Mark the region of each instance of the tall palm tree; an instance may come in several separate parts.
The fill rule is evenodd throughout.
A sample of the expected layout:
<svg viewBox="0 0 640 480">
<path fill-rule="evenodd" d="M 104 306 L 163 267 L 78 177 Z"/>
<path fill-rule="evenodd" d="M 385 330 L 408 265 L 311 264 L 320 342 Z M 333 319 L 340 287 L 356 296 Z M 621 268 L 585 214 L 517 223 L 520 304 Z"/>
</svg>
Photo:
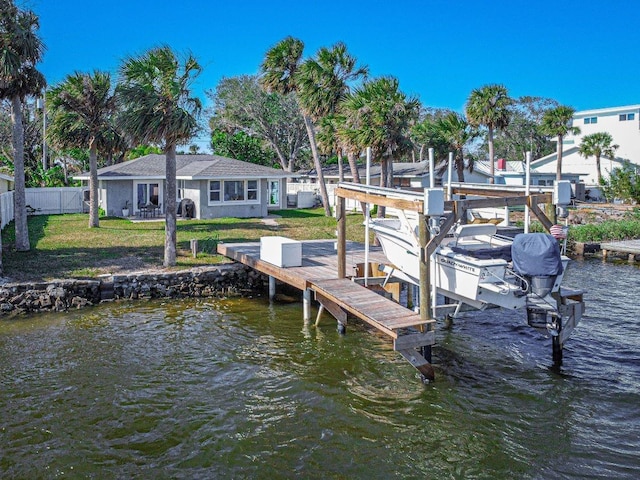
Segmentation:
<svg viewBox="0 0 640 480">
<path fill-rule="evenodd" d="M 173 266 L 176 262 L 176 145 L 187 143 L 198 131 L 198 118 L 202 108 L 200 100 L 192 96 L 191 87 L 194 80 L 201 71 L 201 67 L 192 55 L 188 55 L 182 63 L 175 53 L 167 46 L 153 49 L 138 57 L 127 59 L 120 68 L 121 81 L 116 90 L 117 100 L 122 107 L 120 121 L 124 131 L 131 135 L 134 140 L 140 143 L 162 143 L 166 161 L 165 220 L 165 237 L 164 266 Z"/>
<path fill-rule="evenodd" d="M 580 133 L 580 128 L 572 126 L 572 120 L 575 110 L 571 107 L 562 105 L 546 111 L 545 111 L 539 128 L 541 133 L 546 136 L 557 138 L 557 154 L 556 177 L 556 181 L 560 181 L 562 174 L 563 142 L 564 137 L 568 134 L 572 134 L 576 135 Z"/>
<path fill-rule="evenodd" d="M 316 124 L 320 123 L 324 125 L 325 141 L 328 133 L 331 132 L 338 156 L 340 171 L 342 173 L 342 146 L 337 137 L 336 124 L 339 120 L 336 116 L 339 106 L 350 92 L 351 83 L 368 75 L 368 68 L 364 66 L 357 66 L 357 59 L 349 54 L 345 43 L 339 42 L 329 48 L 324 47 L 320 48 L 315 57 L 307 60 L 301 64 L 297 74 L 298 92 L 301 106 L 310 116 Z M 359 179 L 356 167 L 354 172 L 355 162 L 350 162 L 353 177 Z M 331 117 L 326 122 L 322 120 L 327 117 Z M 333 124 L 333 128 L 328 127 Z"/>
<path fill-rule="evenodd" d="M 35 67 L 42 57 L 45 47 L 38 35 L 39 19 L 32 11 L 22 10 L 15 6 L 12 0 L 0 0 L 0 100 L 9 98 L 12 108 L 12 112 L 15 190 L 14 195 L 14 217 L 16 237 L 16 251 L 26 251 L 30 249 L 27 221 L 25 190 L 24 133 L 22 105 L 26 96 L 37 94 L 47 86 L 44 77 Z"/>
<path fill-rule="evenodd" d="M 286 94 L 299 91 L 298 79 L 297 75 L 301 62 L 304 44 L 301 40 L 289 36 L 279 42 L 268 51 L 261 66 L 262 77 L 260 82 L 266 90 Z M 331 216 L 327 191 L 316 141 L 313 122 L 308 111 L 302 108 L 303 119 L 309 140 L 319 185 L 321 198 L 326 216 Z"/>
<path fill-rule="evenodd" d="M 473 159 L 469 159 L 465 165 L 464 153 L 464 149 L 467 144 L 477 137 L 477 132 L 466 120 L 463 116 L 455 112 L 450 112 L 436 120 L 436 129 L 444 140 L 448 143 L 449 147 L 454 153 L 454 163 L 457 173 L 459 182 L 464 182 L 464 171 L 466 167 L 470 172 L 473 171 Z"/>
<path fill-rule="evenodd" d="M 612 144 L 613 140 L 612 136 L 606 132 L 597 132 L 592 134 L 584 136 L 579 147 L 579 153 L 586 158 L 590 156 L 594 156 L 596 160 L 597 177 L 598 185 L 602 184 L 601 165 L 601 157 L 614 158 L 616 150 L 620 147 L 618 145 Z"/>
<path fill-rule="evenodd" d="M 302 41 L 288 36 L 270 49 L 267 53 L 261 67 L 262 73 L 261 83 L 268 91 L 276 91 L 284 94 L 295 92 L 298 98 L 307 132 L 317 174 L 321 196 L 326 216 L 331 215 L 321 162 L 317 145 L 315 127 L 322 118 L 336 112 L 336 107 L 349 91 L 349 83 L 367 72 L 366 67 L 356 67 L 356 59 L 348 54 L 344 43 L 338 43 L 331 48 L 321 48 L 315 58 L 301 62 L 304 45 Z"/>
<path fill-rule="evenodd" d="M 96 71 L 91 74 L 75 73 L 66 77 L 64 81 L 52 88 L 47 95 L 47 102 L 51 119 L 48 133 L 51 141 L 60 148 L 71 148 L 80 144 L 89 146 L 90 180 L 89 184 L 90 190 L 89 227 L 99 227 L 97 158 L 98 144 L 102 138 L 107 139 L 112 128 L 112 116 L 115 110 L 115 98 L 111 85 L 111 76 L 107 73 Z"/>
<path fill-rule="evenodd" d="M 347 97 L 342 104 L 341 111 L 345 118 L 341 134 L 351 145 L 357 145 L 361 150 L 369 146 L 372 150 L 373 158 L 381 162 L 381 186 L 387 186 L 388 181 L 389 161 L 411 151 L 412 144 L 409 138 L 410 125 L 417 120 L 420 106 L 419 100 L 412 97 L 408 98 L 399 88 L 398 80 L 392 77 L 382 77 L 375 80 L 366 82 Z M 384 209 L 379 209 L 379 215 L 384 216 Z"/>
<path fill-rule="evenodd" d="M 495 166 L 494 161 L 494 134 L 496 130 L 505 128 L 509 123 L 509 106 L 514 102 L 509 96 L 506 87 L 496 84 L 481 87 L 472 91 L 466 105 L 465 111 L 468 120 L 471 125 L 476 127 L 485 126 L 488 130 L 489 163 L 490 167 L 490 183 L 494 183 Z"/>
</svg>

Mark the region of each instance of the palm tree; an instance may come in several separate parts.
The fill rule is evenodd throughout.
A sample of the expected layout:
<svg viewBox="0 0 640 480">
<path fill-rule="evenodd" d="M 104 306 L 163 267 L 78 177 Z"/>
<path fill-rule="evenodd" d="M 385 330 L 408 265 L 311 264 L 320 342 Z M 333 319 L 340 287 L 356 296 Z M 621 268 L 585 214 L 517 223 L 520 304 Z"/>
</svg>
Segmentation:
<svg viewBox="0 0 640 480">
<path fill-rule="evenodd" d="M 164 46 L 150 50 L 139 57 L 127 59 L 120 68 L 121 81 L 116 90 L 117 99 L 122 108 L 120 120 L 124 131 L 130 134 L 136 142 L 153 144 L 162 143 L 166 161 L 165 222 L 165 240 L 164 263 L 166 267 L 176 265 L 176 149 L 178 144 L 184 144 L 194 136 L 198 129 L 198 117 L 202 108 L 200 100 L 191 96 L 191 84 L 201 71 L 201 67 L 192 55 L 188 55 L 183 64 L 169 47 Z"/>
<path fill-rule="evenodd" d="M 320 48 L 315 57 L 307 60 L 300 67 L 297 74 L 298 92 L 301 106 L 310 116 L 316 124 L 321 123 L 324 131 L 325 141 L 333 142 L 338 156 L 340 175 L 342 181 L 342 146 L 337 137 L 337 130 L 336 123 L 340 120 L 335 116 L 339 106 L 350 92 L 350 84 L 362 77 L 366 77 L 369 69 L 365 66 L 357 66 L 357 60 L 349 54 L 344 43 L 339 42 L 329 49 L 325 47 Z M 356 167 L 354 172 L 355 163 L 350 162 L 353 178 L 359 178 Z M 327 135 L 334 138 L 329 139 Z"/>
<path fill-rule="evenodd" d="M 615 158 L 615 152 L 620 146 L 612 144 L 613 140 L 612 136 L 606 132 L 597 132 L 583 137 L 579 149 L 579 153 L 586 158 L 590 156 L 594 156 L 596 160 L 597 177 L 598 185 L 602 183 L 601 169 L 600 160 L 602 156 L 610 158 Z"/>
<path fill-rule="evenodd" d="M 261 83 L 265 89 L 285 94 L 299 91 L 297 73 L 300 66 L 304 45 L 301 40 L 289 36 L 278 43 L 267 52 L 261 67 L 262 74 Z M 326 217 L 331 215 L 327 191 L 316 141 L 313 122 L 308 112 L 302 108 L 303 118 L 310 144 L 315 167 L 317 174 L 321 197 Z"/>
<path fill-rule="evenodd" d="M 501 85 L 494 84 L 492 85 L 487 85 L 472 91 L 468 100 L 465 110 L 467 118 L 470 124 L 475 127 L 484 126 L 488 129 L 488 139 L 490 174 L 490 183 L 494 183 L 495 166 L 494 163 L 494 133 L 496 129 L 502 129 L 509 125 L 509 106 L 514 102 L 508 95 L 507 88 Z"/>
<path fill-rule="evenodd" d="M 435 121 L 435 127 L 441 137 L 448 143 L 449 147 L 454 153 L 454 163 L 457 173 L 459 182 L 464 182 L 464 171 L 466 167 L 471 173 L 473 170 L 473 159 L 468 159 L 466 165 L 464 159 L 464 149 L 467 144 L 477 137 L 477 132 L 466 120 L 463 116 L 455 112 L 450 112 Z"/>
<path fill-rule="evenodd" d="M 12 114 L 15 188 L 14 197 L 14 217 L 16 237 L 15 247 L 17 251 L 26 251 L 30 249 L 27 221 L 25 190 L 24 133 L 22 106 L 26 96 L 36 94 L 42 91 L 46 85 L 44 77 L 35 67 L 44 52 L 44 45 L 36 33 L 39 27 L 39 18 L 31 11 L 18 9 L 11 0 L 0 0 L 0 100 L 9 98 L 12 108 Z"/>
<path fill-rule="evenodd" d="M 398 80 L 392 77 L 383 77 L 372 81 L 365 82 L 362 87 L 357 88 L 342 102 L 341 111 L 345 118 L 340 134 L 351 145 L 357 145 L 361 150 L 369 146 L 372 150 L 373 158 L 381 161 L 381 186 L 387 186 L 389 161 L 411 151 L 412 144 L 409 138 L 410 125 L 417 119 L 420 106 L 419 102 L 416 98 L 408 97 L 399 90 Z M 384 216 L 384 209 L 379 209 L 379 215 Z"/>
<path fill-rule="evenodd" d="M 315 122 L 319 122 L 322 118 L 335 112 L 337 106 L 349 90 L 349 82 L 367 73 L 366 67 L 356 67 L 356 59 L 349 55 L 343 43 L 338 43 L 330 49 L 321 48 L 315 58 L 301 62 L 304 44 L 301 40 L 290 37 L 286 37 L 267 52 L 261 67 L 262 74 L 261 83 L 268 91 L 276 91 L 284 94 L 295 92 L 300 105 L 312 152 L 324 209 L 327 216 L 331 215 L 324 177 L 315 135 Z"/>
<path fill-rule="evenodd" d="M 572 126 L 572 120 L 575 110 L 571 107 L 562 105 L 549 110 L 545 111 L 543 115 L 540 127 L 540 131 L 543 135 L 551 137 L 553 136 L 557 137 L 557 154 L 556 177 L 556 181 L 560 181 L 562 173 L 563 143 L 563 138 L 568 134 L 576 135 L 580 133 L 580 128 Z"/>
<path fill-rule="evenodd" d="M 71 148 L 78 145 L 88 145 L 89 149 L 90 177 L 90 194 L 89 227 L 99 227 L 97 158 L 98 144 L 102 138 L 107 139 L 112 128 L 112 116 L 115 110 L 115 99 L 111 85 L 111 76 L 107 73 L 96 71 L 91 74 L 77 73 L 67 76 L 65 80 L 51 89 L 47 95 L 47 104 L 50 110 L 51 121 L 48 133 L 51 141 L 60 148 Z"/>
</svg>

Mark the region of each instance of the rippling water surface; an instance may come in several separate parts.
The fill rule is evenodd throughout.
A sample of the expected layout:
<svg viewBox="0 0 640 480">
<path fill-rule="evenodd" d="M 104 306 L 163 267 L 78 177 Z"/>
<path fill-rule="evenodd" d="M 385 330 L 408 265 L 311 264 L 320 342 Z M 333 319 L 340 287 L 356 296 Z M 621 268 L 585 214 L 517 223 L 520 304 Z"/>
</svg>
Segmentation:
<svg viewBox="0 0 640 480">
<path fill-rule="evenodd" d="M 342 338 L 328 317 L 319 328 L 303 325 L 301 304 L 272 305 L 262 300 L 195 300 L 171 302 L 114 303 L 67 314 L 43 315 L 0 321 L 0 473 L 3 478 L 510 478 L 539 479 L 572 478 L 640 478 L 640 306 L 637 301 L 640 272 L 637 267 L 593 261 L 573 262 L 565 283 L 587 289 L 587 313 L 565 348 L 565 362 L 560 370 L 552 368 L 550 340 L 526 326 L 518 315 L 497 310 L 464 314 L 448 331 L 439 326 L 434 356 L 437 382 L 422 386 L 413 368 L 396 354 L 387 340 L 354 324 Z"/>
</svg>

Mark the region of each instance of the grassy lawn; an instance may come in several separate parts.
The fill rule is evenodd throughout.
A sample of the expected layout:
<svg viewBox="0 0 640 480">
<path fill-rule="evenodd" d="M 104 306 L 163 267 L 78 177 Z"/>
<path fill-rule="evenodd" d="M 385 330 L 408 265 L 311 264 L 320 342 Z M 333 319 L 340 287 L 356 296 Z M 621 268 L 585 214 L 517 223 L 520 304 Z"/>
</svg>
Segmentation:
<svg viewBox="0 0 640 480">
<path fill-rule="evenodd" d="M 89 229 L 87 214 L 72 214 L 68 215 L 29 216 L 29 231 L 31 246 L 30 252 L 16 252 L 14 248 L 15 234 L 12 223 L 2 233 L 4 274 L 13 280 L 22 281 L 61 278 L 90 278 L 103 274 L 152 268 L 162 268 L 164 245 L 164 221 L 133 222 L 127 219 L 111 217 L 100 218 L 100 228 Z M 218 242 L 235 242 L 258 241 L 261 236 L 280 235 L 300 240 L 307 239 L 326 239 L 335 238 L 336 222 L 334 218 L 325 217 L 322 209 L 308 210 L 286 210 L 274 212 L 282 218 L 276 218 L 277 225 L 266 225 L 259 219 L 245 219 L 225 218 L 209 220 L 179 220 L 177 230 L 178 249 L 177 268 L 214 264 L 229 261 L 214 252 Z M 347 236 L 348 240 L 363 241 L 364 233 L 361 215 L 354 214 L 347 217 Z M 191 257 L 190 239 L 198 239 L 201 252 L 196 258 Z"/>
</svg>

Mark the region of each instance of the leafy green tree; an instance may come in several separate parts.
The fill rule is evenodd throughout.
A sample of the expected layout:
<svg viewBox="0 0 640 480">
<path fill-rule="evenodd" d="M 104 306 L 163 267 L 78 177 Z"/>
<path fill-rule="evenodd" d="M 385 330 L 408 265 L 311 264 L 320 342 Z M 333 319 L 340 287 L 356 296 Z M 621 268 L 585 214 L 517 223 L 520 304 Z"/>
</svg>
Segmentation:
<svg viewBox="0 0 640 480">
<path fill-rule="evenodd" d="M 138 57 L 127 59 L 120 68 L 121 83 L 117 87 L 117 97 L 122 109 L 119 119 L 125 132 L 139 143 L 162 144 L 166 159 L 165 230 L 164 266 L 168 267 L 176 265 L 176 153 L 177 145 L 187 143 L 198 132 L 198 119 L 202 106 L 200 100 L 192 95 L 191 88 L 193 82 L 201 71 L 201 67 L 192 55 L 187 55 L 183 63 L 169 47 L 157 47 Z"/>
<path fill-rule="evenodd" d="M 39 19 L 32 11 L 19 9 L 12 0 L 0 0 L 0 100 L 6 99 L 10 100 L 12 107 L 14 177 L 15 181 L 14 204 L 14 217 L 16 237 L 16 251 L 29 251 L 30 246 L 27 222 L 25 182 L 23 107 L 26 96 L 36 94 L 42 91 L 46 84 L 44 77 L 35 67 L 42 57 L 45 47 L 37 33 L 39 26 Z"/>
<path fill-rule="evenodd" d="M 42 150 L 43 146 L 42 137 L 43 128 L 42 117 L 39 113 L 34 101 L 27 98 L 24 105 L 23 126 L 23 147 L 25 187 L 62 186 L 66 184 L 54 185 L 42 175 Z M 14 176 L 13 126 L 11 120 L 11 108 L 9 102 L 0 102 L 0 164 L 7 166 L 5 172 Z"/>
<path fill-rule="evenodd" d="M 294 93 L 282 94 L 276 91 L 268 92 L 261 87 L 256 76 L 238 76 L 240 77 L 223 78 L 214 91 L 206 92 L 214 105 L 209 124 L 212 132 L 220 131 L 232 136 L 241 131 L 249 137 L 261 139 L 269 148 L 264 151 L 272 150 L 277 158 L 280 166 L 285 171 L 292 172 L 307 160 L 309 147 L 308 138 L 301 112 Z"/>
<path fill-rule="evenodd" d="M 592 134 L 584 136 L 581 141 L 579 148 L 579 153 L 586 158 L 594 155 L 596 162 L 597 180 L 598 184 L 602 184 L 601 165 L 601 157 L 615 158 L 615 153 L 619 146 L 612 143 L 613 139 L 609 133 L 605 132 L 597 132 Z"/>
<path fill-rule="evenodd" d="M 425 153 L 428 148 L 433 148 L 435 157 L 437 162 L 441 162 L 446 161 L 449 147 L 447 142 L 442 136 L 437 124 L 439 119 L 451 112 L 451 110 L 445 109 L 427 108 L 423 108 L 420 113 L 419 120 L 410 127 L 410 138 L 414 145 L 418 150 L 418 161 L 422 162 L 425 158 Z"/>
<path fill-rule="evenodd" d="M 513 104 L 509 107 L 510 113 L 510 120 L 508 125 L 497 133 L 494 139 L 494 153 L 496 157 L 524 161 L 529 150 L 532 154 L 532 158 L 539 158 L 553 152 L 554 146 L 547 136 L 541 133 L 540 128 L 543 116 L 546 112 L 558 106 L 558 102 L 549 98 L 529 96 L 525 96 L 515 99 Z M 482 145 L 486 152 L 489 149 Z"/>
<path fill-rule="evenodd" d="M 89 149 L 89 185 L 90 191 L 89 228 L 99 227 L 98 182 L 98 145 L 101 139 L 110 138 L 105 135 L 113 128 L 112 117 L 115 111 L 116 103 L 109 73 L 96 71 L 90 74 L 82 73 L 77 73 L 67 76 L 65 80 L 52 88 L 47 94 L 47 102 L 50 119 L 50 126 L 48 130 L 48 141 L 59 148 L 72 148 L 78 145 L 87 145 Z"/>
<path fill-rule="evenodd" d="M 494 183 L 495 167 L 494 142 L 494 134 L 497 129 L 503 129 L 509 124 L 510 116 L 509 107 L 514 101 L 509 97 L 507 89 L 501 85 L 493 84 L 481 87 L 472 91 L 466 105 L 465 110 L 467 118 L 470 124 L 475 127 L 483 126 L 487 128 L 487 137 L 489 153 L 490 177 L 490 183 Z"/>
<path fill-rule="evenodd" d="M 276 162 L 274 166 L 276 156 L 271 150 L 263 148 L 262 140 L 250 136 L 242 131 L 233 134 L 217 129 L 212 131 L 211 138 L 211 144 L 214 154 L 229 157 L 248 162 L 278 168 L 280 165 Z"/>
<path fill-rule="evenodd" d="M 413 146 L 409 137 L 410 127 L 418 118 L 420 103 L 416 98 L 406 96 L 399 88 L 398 80 L 392 77 L 382 77 L 371 81 L 367 81 L 360 87 L 355 89 L 342 103 L 341 111 L 345 118 L 340 135 L 347 139 L 350 144 L 359 146 L 361 150 L 371 146 L 373 159 L 381 162 L 381 186 L 388 186 L 389 162 L 411 152 Z M 379 215 L 384 216 L 384 209 L 379 209 Z"/>
<path fill-rule="evenodd" d="M 600 184 L 605 197 L 610 203 L 615 198 L 619 198 L 628 203 L 640 203 L 640 174 L 637 166 L 626 161 L 622 167 L 614 168 L 610 173 L 608 179 L 602 179 Z"/>
<path fill-rule="evenodd" d="M 153 154 L 162 154 L 163 152 L 162 148 L 154 145 L 139 145 L 133 148 L 132 148 L 127 152 L 126 157 L 129 160 L 135 159 L 146 155 Z"/>
<path fill-rule="evenodd" d="M 468 157 L 465 163 L 465 147 L 473 140 L 477 137 L 478 133 L 466 120 L 463 116 L 455 112 L 450 112 L 436 121 L 435 126 L 440 136 L 447 142 L 448 146 L 454 154 L 454 164 L 458 177 L 458 182 L 464 182 L 464 170 L 473 171 L 474 163 L 473 158 Z"/>
<path fill-rule="evenodd" d="M 564 137 L 568 134 L 579 134 L 581 129 L 572 126 L 572 120 L 575 110 L 571 107 L 562 105 L 547 111 L 543 114 L 540 130 L 545 136 L 555 136 L 557 139 L 557 153 L 556 176 L 556 181 L 560 181 L 562 174 L 563 144 Z"/>
</svg>

